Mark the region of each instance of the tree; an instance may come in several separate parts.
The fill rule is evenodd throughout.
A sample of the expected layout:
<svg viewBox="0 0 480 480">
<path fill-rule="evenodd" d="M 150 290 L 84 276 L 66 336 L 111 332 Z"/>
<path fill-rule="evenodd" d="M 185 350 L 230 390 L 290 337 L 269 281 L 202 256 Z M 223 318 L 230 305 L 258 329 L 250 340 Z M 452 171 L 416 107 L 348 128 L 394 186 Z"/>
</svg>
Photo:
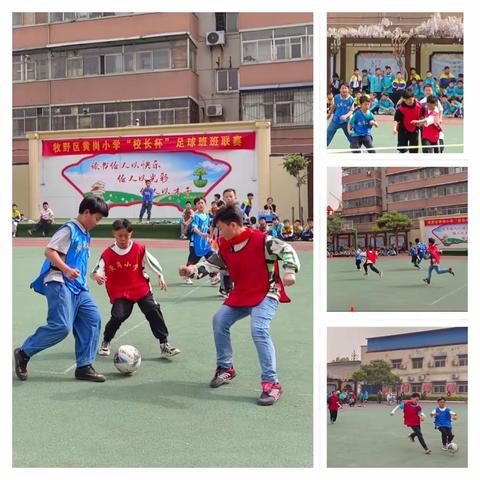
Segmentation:
<svg viewBox="0 0 480 480">
<path fill-rule="evenodd" d="M 284 156 L 283 168 L 292 176 L 296 179 L 296 185 L 298 189 L 298 216 L 303 222 L 303 218 L 301 204 L 301 186 L 306 184 L 307 178 L 307 174 L 306 170 L 311 161 L 311 160 L 304 156 L 300 154 L 292 154 Z"/>
<path fill-rule="evenodd" d="M 338 356 L 330 363 L 345 362 L 349 362 L 350 360 L 350 358 L 348 357 L 338 357 Z"/>
<path fill-rule="evenodd" d="M 391 364 L 383 360 L 375 360 L 363 366 L 357 371 L 352 374 L 352 378 L 357 381 L 373 385 L 386 385 L 401 384 L 401 378 L 391 372 Z"/>
<path fill-rule="evenodd" d="M 342 220 L 340 215 L 335 213 L 331 215 L 327 215 L 327 235 L 332 238 L 332 242 L 335 248 L 335 235 L 341 232 L 342 230 Z"/>
<path fill-rule="evenodd" d="M 392 212 L 387 212 L 377 219 L 376 223 L 379 229 L 386 231 L 390 231 L 395 233 L 397 250 L 398 250 L 398 232 L 401 230 L 409 230 L 412 225 L 412 220 L 407 215 L 394 211 L 390 211 Z"/>
<path fill-rule="evenodd" d="M 198 177 L 199 178 L 193 180 L 194 185 L 200 188 L 202 188 L 206 186 L 208 182 L 207 178 L 206 180 L 201 177 L 207 175 L 207 173 L 205 169 L 201 167 L 198 167 L 193 173 L 193 175 Z"/>
</svg>

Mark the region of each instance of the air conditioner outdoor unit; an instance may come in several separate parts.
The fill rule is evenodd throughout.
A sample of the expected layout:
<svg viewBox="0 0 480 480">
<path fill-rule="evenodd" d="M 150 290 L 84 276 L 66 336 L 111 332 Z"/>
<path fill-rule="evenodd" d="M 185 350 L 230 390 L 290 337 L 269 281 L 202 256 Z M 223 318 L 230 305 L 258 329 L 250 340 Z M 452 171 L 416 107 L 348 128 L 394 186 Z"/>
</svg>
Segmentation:
<svg viewBox="0 0 480 480">
<path fill-rule="evenodd" d="M 455 373 L 453 374 L 452 375 L 452 379 L 454 380 L 458 380 L 459 378 L 459 374 Z"/>
<path fill-rule="evenodd" d="M 414 377 L 413 376 L 409 376 L 408 379 L 408 381 L 412 382 L 413 380 L 414 382 Z"/>
<path fill-rule="evenodd" d="M 82 107 L 82 114 L 89 114 L 89 108 L 87 107 Z"/>
<path fill-rule="evenodd" d="M 206 107 L 206 113 L 208 117 L 215 117 L 222 116 L 223 112 L 223 109 L 221 104 L 213 104 Z"/>
<path fill-rule="evenodd" d="M 405 370 L 407 369 L 407 366 L 402 364 L 400 367 L 400 369 Z"/>
<path fill-rule="evenodd" d="M 433 363 L 431 362 L 428 363 L 428 368 L 433 368 Z"/>
<path fill-rule="evenodd" d="M 453 360 L 452 362 L 452 366 L 458 366 L 458 361 L 457 360 Z"/>
<path fill-rule="evenodd" d="M 418 379 L 420 380 L 424 380 L 425 378 L 425 376 L 423 375 L 419 375 Z"/>
<path fill-rule="evenodd" d="M 206 35 L 206 45 L 209 46 L 224 45 L 225 43 L 225 32 L 223 31 L 211 31 L 213 32 L 208 32 Z"/>
</svg>

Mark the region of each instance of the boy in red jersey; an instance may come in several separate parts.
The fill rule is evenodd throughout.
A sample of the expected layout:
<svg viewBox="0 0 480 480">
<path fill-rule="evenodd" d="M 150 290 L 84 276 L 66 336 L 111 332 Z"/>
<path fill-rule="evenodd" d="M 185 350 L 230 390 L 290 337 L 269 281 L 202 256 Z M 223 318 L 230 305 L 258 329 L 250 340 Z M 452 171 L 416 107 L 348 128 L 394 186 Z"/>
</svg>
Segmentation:
<svg viewBox="0 0 480 480">
<path fill-rule="evenodd" d="M 180 353 L 179 349 L 169 344 L 167 339 L 168 331 L 159 305 L 153 297 L 149 277 L 145 271 L 146 266 L 157 276 L 161 290 L 166 290 L 167 286 L 159 263 L 146 249 L 144 245 L 131 239 L 133 230 L 131 222 L 126 219 L 117 219 L 113 224 L 113 232 L 115 243 L 103 251 L 99 261 L 90 276 L 100 285 L 105 285 L 112 307 L 110 321 L 105 325 L 104 338 L 98 353 L 103 356 L 108 356 L 110 352 L 110 343 L 123 322 L 128 319 L 132 312 L 134 304 L 137 303 L 150 325 L 152 333 L 160 342 L 161 358 L 171 357 Z"/>
<path fill-rule="evenodd" d="M 417 437 L 426 454 L 430 454 L 432 450 L 428 448 L 421 431 L 421 423 L 426 417 L 421 406 L 418 402 L 420 397 L 419 393 L 412 393 L 411 400 L 407 400 L 394 408 L 390 413 L 390 415 L 394 415 L 399 408 L 403 411 L 404 419 L 404 425 L 407 427 L 412 429 L 412 433 L 408 435 L 409 439 L 413 442 L 415 441 L 415 437 Z"/>
<path fill-rule="evenodd" d="M 439 146 L 440 135 L 442 131 L 440 115 L 437 108 L 438 98 L 432 95 L 427 98 L 426 104 L 422 105 L 422 116 L 425 117 L 421 120 L 413 120 L 411 124 L 418 126 L 423 126 L 421 133 L 421 138 L 423 147 L 422 150 L 423 153 L 440 153 L 440 144 Z"/>
<path fill-rule="evenodd" d="M 208 258 L 205 263 L 206 268 L 228 271 L 233 281 L 233 289 L 213 318 L 213 329 L 217 358 L 217 367 L 213 378 L 210 383 L 210 388 L 217 388 L 233 379 L 236 375 L 233 365 L 233 358 L 230 334 L 230 329 L 238 320 L 251 316 L 251 334 L 256 347 L 261 370 L 261 381 L 262 391 L 256 402 L 261 406 L 273 405 L 280 397 L 282 390 L 276 371 L 276 357 L 274 345 L 270 335 L 269 328 L 278 307 L 278 303 L 290 301 L 283 290 L 283 285 L 289 286 L 295 284 L 295 274 L 301 266 L 295 251 L 288 243 L 265 234 L 256 229 L 244 227 L 241 214 L 235 206 L 228 206 L 217 213 L 215 222 L 220 231 L 219 242 L 219 251 Z M 182 266 L 178 269 L 180 276 L 200 278 L 202 274 L 197 265 Z M 283 284 L 278 273 L 278 260 L 282 260 L 284 269 Z"/>
<path fill-rule="evenodd" d="M 430 258 L 430 265 L 428 271 L 428 277 L 422 280 L 426 283 L 430 285 L 433 271 L 435 270 L 439 275 L 448 273 L 454 276 L 455 274 L 452 268 L 444 269 L 440 269 L 440 253 L 438 247 L 435 242 L 434 238 L 428 238 L 428 251 Z"/>
<path fill-rule="evenodd" d="M 397 148 L 400 153 L 405 153 L 408 151 L 411 153 L 418 153 L 419 135 L 419 127 L 413 122 L 422 119 L 421 114 L 422 106 L 414 96 L 413 88 L 409 87 L 406 90 L 402 100 L 397 107 L 394 117 L 394 122 L 393 134 L 398 136 Z"/>
<path fill-rule="evenodd" d="M 327 402 L 330 416 L 330 421 L 333 425 L 337 419 L 338 413 L 338 410 L 343 407 L 341 407 L 340 399 L 338 395 L 339 393 L 338 391 L 334 391 L 328 398 Z"/>
<path fill-rule="evenodd" d="M 376 251 L 373 247 L 368 247 L 366 251 L 364 264 L 363 265 L 365 271 L 364 275 L 368 275 L 368 266 L 374 272 L 378 274 L 381 278 L 384 274 L 375 267 L 375 265 L 376 261 L 377 263 L 378 255 Z"/>
</svg>

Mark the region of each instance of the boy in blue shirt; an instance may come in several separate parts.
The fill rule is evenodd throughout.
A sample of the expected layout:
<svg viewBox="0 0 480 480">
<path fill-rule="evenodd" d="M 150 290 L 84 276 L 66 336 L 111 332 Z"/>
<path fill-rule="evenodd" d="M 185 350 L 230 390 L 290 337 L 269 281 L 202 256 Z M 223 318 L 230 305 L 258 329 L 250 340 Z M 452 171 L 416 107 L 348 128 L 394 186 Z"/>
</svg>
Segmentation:
<svg viewBox="0 0 480 480">
<path fill-rule="evenodd" d="M 448 446 L 452 441 L 454 437 L 452 430 L 452 420 L 457 420 L 457 414 L 450 409 L 450 408 L 446 406 L 446 400 L 444 397 L 440 397 L 437 402 L 438 406 L 430 414 L 431 417 L 434 417 L 434 421 L 435 429 L 438 429 L 440 431 L 442 440 L 442 450 L 448 450 Z"/>
<path fill-rule="evenodd" d="M 333 105 L 327 117 L 328 120 L 333 114 L 333 117 L 327 129 L 327 147 L 331 143 L 338 129 L 342 129 L 349 142 L 350 142 L 350 138 L 347 127 L 348 121 L 353 112 L 354 98 L 350 95 L 348 86 L 345 84 L 340 85 L 340 94 L 335 96 Z"/>
<path fill-rule="evenodd" d="M 365 257 L 365 254 L 360 247 L 356 250 L 355 257 L 355 262 L 357 270 L 360 271 L 362 262 L 363 261 Z"/>
<path fill-rule="evenodd" d="M 387 93 L 383 93 L 380 100 L 379 104 L 378 113 L 380 115 L 393 115 L 395 110 L 395 106 L 391 99 L 389 97 Z"/>
<path fill-rule="evenodd" d="M 88 261 L 90 249 L 90 232 L 102 218 L 108 216 L 108 207 L 102 197 L 92 196 L 83 199 L 80 204 L 78 216 L 61 226 L 53 236 L 45 249 L 46 259 L 37 278 L 30 286 L 36 292 L 46 296 L 48 307 L 47 324 L 38 328 L 35 333 L 26 339 L 22 346 L 14 350 L 15 371 L 18 378 L 23 381 L 28 379 L 27 365 L 32 356 L 60 342 L 73 330 L 75 341 L 76 366 L 75 379 L 97 382 L 103 382 L 107 379 L 93 368 L 100 330 L 101 318 L 98 308 L 90 296 L 87 284 Z"/>
<path fill-rule="evenodd" d="M 434 96 L 435 95 L 437 95 L 438 91 L 436 81 L 431 71 L 427 71 L 426 74 L 426 76 L 424 82 L 424 86 L 425 88 L 428 84 L 429 85 L 432 87 Z"/>
<path fill-rule="evenodd" d="M 462 80 L 458 80 L 456 85 L 454 88 L 454 96 L 460 101 L 462 101 L 464 95 L 463 82 Z"/>
<path fill-rule="evenodd" d="M 214 252 L 209 232 L 210 232 L 211 219 L 207 212 L 207 206 L 204 198 L 195 198 L 194 205 L 196 209 L 191 225 L 191 229 L 192 233 L 189 244 L 189 255 L 187 261 L 187 265 L 196 265 L 203 258 L 208 259 Z M 203 265 L 197 268 L 202 277 L 209 275 L 212 285 L 216 285 L 220 280 L 220 275 L 214 272 L 209 273 Z M 194 283 L 191 278 L 185 276 L 185 282 L 190 285 Z"/>
<path fill-rule="evenodd" d="M 348 124 L 348 131 L 351 137 L 350 147 L 353 153 L 360 153 L 360 149 L 363 144 L 369 153 L 375 153 L 372 134 L 371 135 L 372 126 L 378 127 L 378 123 L 374 120 L 376 119 L 369 109 L 370 103 L 369 97 L 362 95 L 359 100 L 360 108 L 355 111 L 351 117 Z"/>
<path fill-rule="evenodd" d="M 153 202 L 153 198 L 155 193 L 155 189 L 151 187 L 151 180 L 145 180 L 146 187 L 143 189 L 142 194 L 143 199 L 139 217 L 139 223 L 142 223 L 143 216 L 147 211 L 147 219 L 149 223 L 151 218 L 151 213 Z"/>
<path fill-rule="evenodd" d="M 423 99 L 425 95 L 424 85 L 424 81 L 423 79 L 419 79 L 417 82 L 414 92 L 414 95 L 419 101 Z"/>
<path fill-rule="evenodd" d="M 451 80 L 448 85 L 445 92 L 447 96 L 448 97 L 450 98 L 455 96 L 455 82 L 452 80 Z"/>
<path fill-rule="evenodd" d="M 427 259 L 427 249 L 426 245 L 422 242 L 420 242 L 419 238 L 416 238 L 415 240 L 417 252 L 418 261 L 417 262 L 419 270 L 421 268 L 420 265 L 422 259 Z"/>
<path fill-rule="evenodd" d="M 392 85 L 394 78 L 393 74 L 392 73 L 391 67 L 387 65 L 386 67 L 385 65 L 385 72 L 382 79 L 382 93 L 385 94 L 391 99 L 392 94 L 393 92 Z"/>
<path fill-rule="evenodd" d="M 383 90 L 382 83 L 383 78 L 381 69 L 377 67 L 375 70 L 375 74 L 374 75 L 370 75 L 369 79 L 370 81 L 370 93 L 374 93 L 377 99 L 378 100 L 379 100 Z"/>
<path fill-rule="evenodd" d="M 418 269 L 422 268 L 419 265 L 419 260 L 417 248 L 410 242 L 409 245 L 409 253 L 411 257 L 411 261 L 414 267 L 415 267 Z"/>
<path fill-rule="evenodd" d="M 370 110 L 372 114 L 374 114 L 378 113 L 379 107 L 379 101 L 375 95 L 376 94 L 372 92 L 371 94 L 370 92 L 370 103 L 369 110 Z"/>
</svg>

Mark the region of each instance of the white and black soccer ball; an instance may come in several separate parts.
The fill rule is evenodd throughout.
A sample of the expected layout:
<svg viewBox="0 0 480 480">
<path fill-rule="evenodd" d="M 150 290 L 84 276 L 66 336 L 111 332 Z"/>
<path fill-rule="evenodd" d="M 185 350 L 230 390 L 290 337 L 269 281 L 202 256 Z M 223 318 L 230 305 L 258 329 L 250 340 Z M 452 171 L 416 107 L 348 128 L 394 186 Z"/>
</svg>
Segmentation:
<svg viewBox="0 0 480 480">
<path fill-rule="evenodd" d="M 447 447 L 448 452 L 453 454 L 457 452 L 458 450 L 458 445 L 455 443 L 452 442 L 448 444 Z"/>
<path fill-rule="evenodd" d="M 141 355 L 139 351 L 136 347 L 129 345 L 121 345 L 118 349 L 114 356 L 113 361 L 115 366 L 119 372 L 126 374 L 132 374 L 138 369 L 141 364 Z"/>
</svg>

